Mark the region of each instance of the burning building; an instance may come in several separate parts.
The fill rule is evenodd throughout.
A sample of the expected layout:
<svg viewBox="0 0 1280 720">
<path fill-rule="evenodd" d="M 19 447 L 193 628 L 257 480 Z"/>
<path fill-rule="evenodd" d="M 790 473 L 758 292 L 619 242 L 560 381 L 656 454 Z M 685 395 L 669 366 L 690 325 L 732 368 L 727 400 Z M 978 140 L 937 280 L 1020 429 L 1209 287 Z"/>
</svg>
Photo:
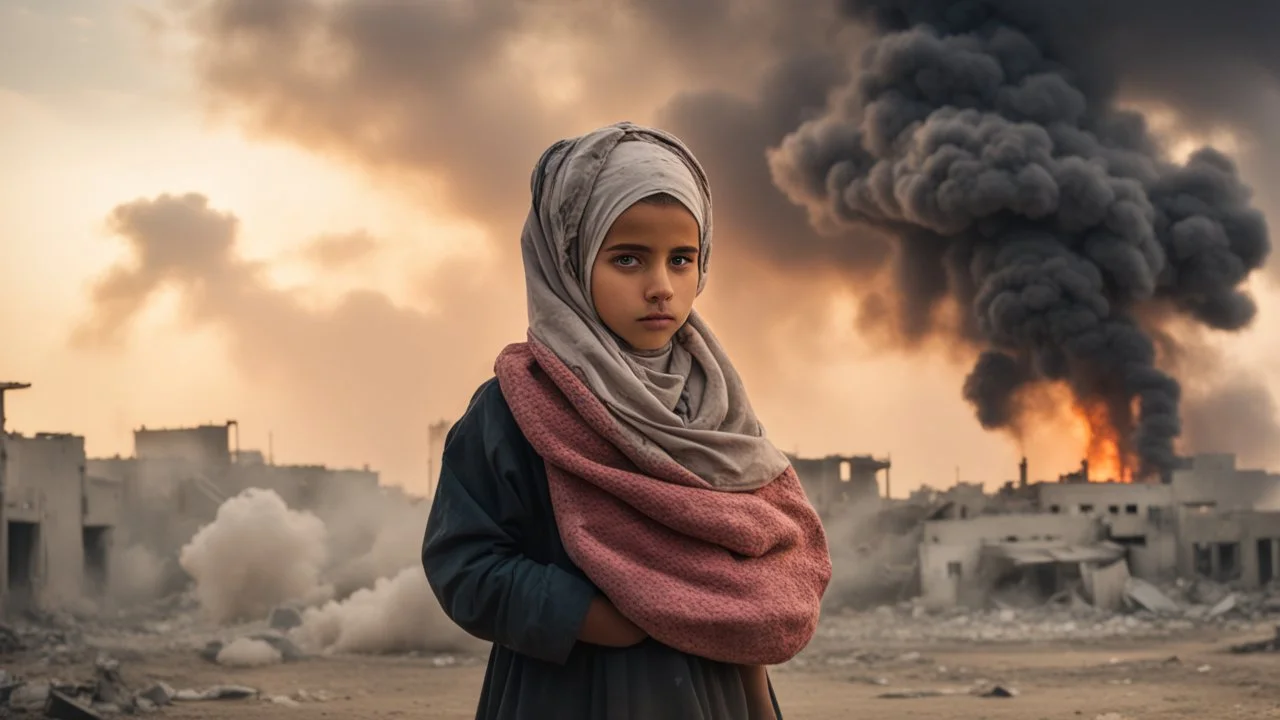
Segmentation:
<svg viewBox="0 0 1280 720">
<path fill-rule="evenodd" d="M 1186 462 L 1175 452 L 1183 421 L 1179 361 L 1206 331 L 1238 331 L 1250 325 L 1258 311 L 1247 284 L 1271 252 L 1266 222 L 1231 158 L 1209 146 L 1180 154 L 1119 91 L 1125 84 L 1115 40 L 1106 9 L 1123 5 L 975 0 L 846 0 L 840 11 L 872 33 L 852 71 L 817 112 L 807 114 L 768 154 L 772 180 L 829 242 L 874 245 L 889 265 L 876 267 L 859 321 L 908 349 L 936 340 L 974 359 L 961 391 L 982 425 L 1024 442 L 1039 423 L 1066 429 L 1085 451 L 1085 463 L 1053 484 L 1020 482 L 989 502 L 968 491 L 954 493 L 926 527 L 919 554 L 924 594 L 940 603 L 963 602 L 988 579 L 983 566 L 1079 564 L 1081 583 L 1114 587 L 1116 559 L 1152 578 L 1203 565 L 1222 577 L 1249 551 L 1260 566 L 1275 555 L 1261 520 L 1233 536 L 1204 518 L 1217 514 L 1257 512 L 1267 504 L 1273 482 L 1264 474 L 1239 471 L 1208 455 Z M 1195 550 L 1196 541 L 1205 547 L 1240 542 L 1242 550 Z"/>
<path fill-rule="evenodd" d="M 950 0 L 847 0 L 840 8 L 875 34 L 853 76 L 822 112 L 810 115 L 769 154 L 773 181 L 794 203 L 807 209 L 815 228 L 851 243 L 889 243 L 894 266 L 882 273 L 875 312 L 909 348 L 930 334 L 972 351 L 975 360 L 962 391 L 983 426 L 1022 437 L 1030 426 L 1047 418 L 1078 423 L 1095 476 L 1123 481 L 1165 478 L 1179 466 L 1174 444 L 1181 431 L 1181 387 L 1173 372 L 1180 326 L 1235 331 L 1250 325 L 1257 310 L 1246 283 L 1271 252 L 1266 223 L 1230 157 L 1208 146 L 1178 158 L 1141 114 L 1122 102 L 1115 63 L 1089 43 L 1109 32 L 1084 5 L 986 0 L 958 5 Z"/>
</svg>

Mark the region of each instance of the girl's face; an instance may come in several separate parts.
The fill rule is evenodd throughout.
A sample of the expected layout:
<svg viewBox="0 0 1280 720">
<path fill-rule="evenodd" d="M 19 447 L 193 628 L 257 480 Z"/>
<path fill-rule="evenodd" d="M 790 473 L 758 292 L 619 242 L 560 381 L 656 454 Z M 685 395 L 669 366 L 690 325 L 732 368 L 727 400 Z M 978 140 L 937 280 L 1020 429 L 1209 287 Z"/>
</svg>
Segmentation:
<svg viewBox="0 0 1280 720">
<path fill-rule="evenodd" d="M 592 266 L 591 296 L 598 315 L 609 329 L 636 350 L 655 350 L 663 348 L 688 318 L 697 294 L 700 232 L 696 219 L 682 204 L 646 202 L 642 200 L 620 214 L 607 233 Z"/>
</svg>

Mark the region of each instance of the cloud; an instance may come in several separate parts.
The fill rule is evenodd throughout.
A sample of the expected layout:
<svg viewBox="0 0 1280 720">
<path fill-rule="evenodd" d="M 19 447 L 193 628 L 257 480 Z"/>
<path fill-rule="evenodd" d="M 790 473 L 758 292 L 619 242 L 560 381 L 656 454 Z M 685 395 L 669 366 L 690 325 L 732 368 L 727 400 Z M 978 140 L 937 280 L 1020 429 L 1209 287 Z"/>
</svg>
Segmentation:
<svg viewBox="0 0 1280 720">
<path fill-rule="evenodd" d="M 427 427 L 433 420 L 460 414 L 472 390 L 491 374 L 492 360 L 505 342 L 517 338 L 523 317 L 519 288 L 493 281 L 491 268 L 478 260 L 455 260 L 432 270 L 427 281 L 434 296 L 448 299 L 448 307 L 430 312 L 395 304 L 379 292 L 355 291 L 318 310 L 267 283 L 262 267 L 238 256 L 236 245 L 239 222 L 233 214 L 217 209 L 202 195 L 193 193 L 138 199 L 113 209 L 109 226 L 128 243 L 131 259 L 107 271 L 92 291 L 92 310 L 73 336 L 82 347 L 124 343 L 139 314 L 161 289 L 177 290 L 184 315 L 193 327 L 210 327 L 224 334 L 232 364 L 259 392 L 283 405 L 293 433 L 308 436 L 314 446 L 327 447 L 326 461 L 356 466 L 375 458 L 387 482 L 425 489 Z"/>
<path fill-rule="evenodd" d="M 215 116 L 263 139 L 291 143 L 371 173 L 390 189 L 485 226 L 492 261 L 455 261 L 420 282 L 423 309 L 398 306 L 374 290 L 352 292 L 318 311 L 263 281 L 263 270 L 230 251 L 176 268 L 153 262 L 116 269 L 99 286 L 94 317 L 80 333 L 98 343 L 119 337 L 157 287 L 177 288 L 192 321 L 224 331 L 236 369 L 302 421 L 292 431 L 320 438 L 352 461 L 380 458 L 391 476 L 412 475 L 428 418 L 455 414 L 504 341 L 520 339 L 523 317 L 516 238 L 528 204 L 528 172 L 547 143 L 607 122 L 625 119 L 664 124 L 684 136 L 707 165 L 717 197 L 717 255 L 707 304 L 726 343 L 761 382 L 821 375 L 772 372 L 814 366 L 814 352 L 833 352 L 830 324 L 850 297 L 858 307 L 846 327 L 878 347 L 967 356 L 935 341 L 937 327 L 971 324 L 969 308 L 940 293 L 904 294 L 899 288 L 936 289 L 943 263 L 926 253 L 906 253 L 885 234 L 827 224 L 818 228 L 774 186 L 765 153 L 802 124 L 820 115 L 856 70 L 870 14 L 841 23 L 834 7 L 875 6 L 889 19 L 896 3 L 747 0 L 589 2 L 585 0 L 391 3 L 344 0 L 211 0 L 186 4 L 178 22 L 153 24 L 189 33 L 198 88 Z M 1049 24 L 1054 43 L 1083 27 L 1098 49 L 1079 61 L 1085 71 L 1100 63 L 1108 71 L 1083 78 L 1104 94 L 1133 86 L 1142 99 L 1170 103 L 1193 124 L 1234 123 L 1259 131 L 1271 115 L 1265 102 L 1247 103 L 1267 77 L 1265 71 L 1232 76 L 1217 72 L 1250 57 L 1242 48 L 1256 48 L 1254 67 L 1266 70 L 1276 54 L 1254 31 L 1271 11 L 1254 4 L 1238 17 L 1219 12 L 1203 23 L 1206 37 L 1186 37 L 1196 18 L 1176 2 L 1166 19 L 1152 1 L 1090 4 Z M 977 13 L 1043 4 L 974 0 L 963 5 Z M 818 424 L 828 408 L 814 407 L 807 422 Z M 1246 42 L 1230 43 L 1230 32 L 1246 32 Z M 946 6 L 919 0 L 916 9 Z"/>
<path fill-rule="evenodd" d="M 367 259 L 379 249 L 380 242 L 367 232 L 362 230 L 346 233 L 325 234 L 313 240 L 302 250 L 304 258 L 322 269 L 333 270 L 351 266 Z"/>
</svg>

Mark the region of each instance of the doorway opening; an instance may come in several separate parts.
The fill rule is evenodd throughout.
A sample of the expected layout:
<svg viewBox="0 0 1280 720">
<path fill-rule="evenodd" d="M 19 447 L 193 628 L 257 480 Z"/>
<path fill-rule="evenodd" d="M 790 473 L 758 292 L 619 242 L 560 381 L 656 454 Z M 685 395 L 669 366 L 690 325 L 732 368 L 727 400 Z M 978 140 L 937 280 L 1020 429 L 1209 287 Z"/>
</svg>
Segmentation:
<svg viewBox="0 0 1280 720">
<path fill-rule="evenodd" d="M 1273 579 L 1274 575 L 1274 568 L 1273 551 L 1275 540 L 1267 538 L 1257 540 L 1257 552 L 1259 576 L 1259 585 L 1264 586 L 1268 585 Z"/>
<path fill-rule="evenodd" d="M 8 561 L 8 571 L 7 586 L 10 607 L 14 610 L 23 611 L 33 608 L 38 561 L 40 526 L 36 523 L 8 521 L 7 525 Z"/>
<path fill-rule="evenodd" d="M 107 526 L 84 526 L 82 536 L 86 590 L 94 596 L 100 596 L 106 593 L 108 577 L 108 559 L 111 527 Z"/>
</svg>

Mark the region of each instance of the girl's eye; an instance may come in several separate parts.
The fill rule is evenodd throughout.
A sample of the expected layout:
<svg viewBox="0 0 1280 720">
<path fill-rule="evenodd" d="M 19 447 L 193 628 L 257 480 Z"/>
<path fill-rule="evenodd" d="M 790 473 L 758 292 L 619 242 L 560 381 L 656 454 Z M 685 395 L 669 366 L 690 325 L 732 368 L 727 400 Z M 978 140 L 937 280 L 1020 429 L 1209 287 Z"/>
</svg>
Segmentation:
<svg viewBox="0 0 1280 720">
<path fill-rule="evenodd" d="M 684 266 L 688 264 L 692 263 L 692 258 L 684 256 L 677 256 L 671 260 L 678 266 Z"/>
<path fill-rule="evenodd" d="M 615 258 L 614 263 L 622 267 L 629 267 L 638 261 L 635 256 L 627 255 L 623 255 Z"/>
</svg>

